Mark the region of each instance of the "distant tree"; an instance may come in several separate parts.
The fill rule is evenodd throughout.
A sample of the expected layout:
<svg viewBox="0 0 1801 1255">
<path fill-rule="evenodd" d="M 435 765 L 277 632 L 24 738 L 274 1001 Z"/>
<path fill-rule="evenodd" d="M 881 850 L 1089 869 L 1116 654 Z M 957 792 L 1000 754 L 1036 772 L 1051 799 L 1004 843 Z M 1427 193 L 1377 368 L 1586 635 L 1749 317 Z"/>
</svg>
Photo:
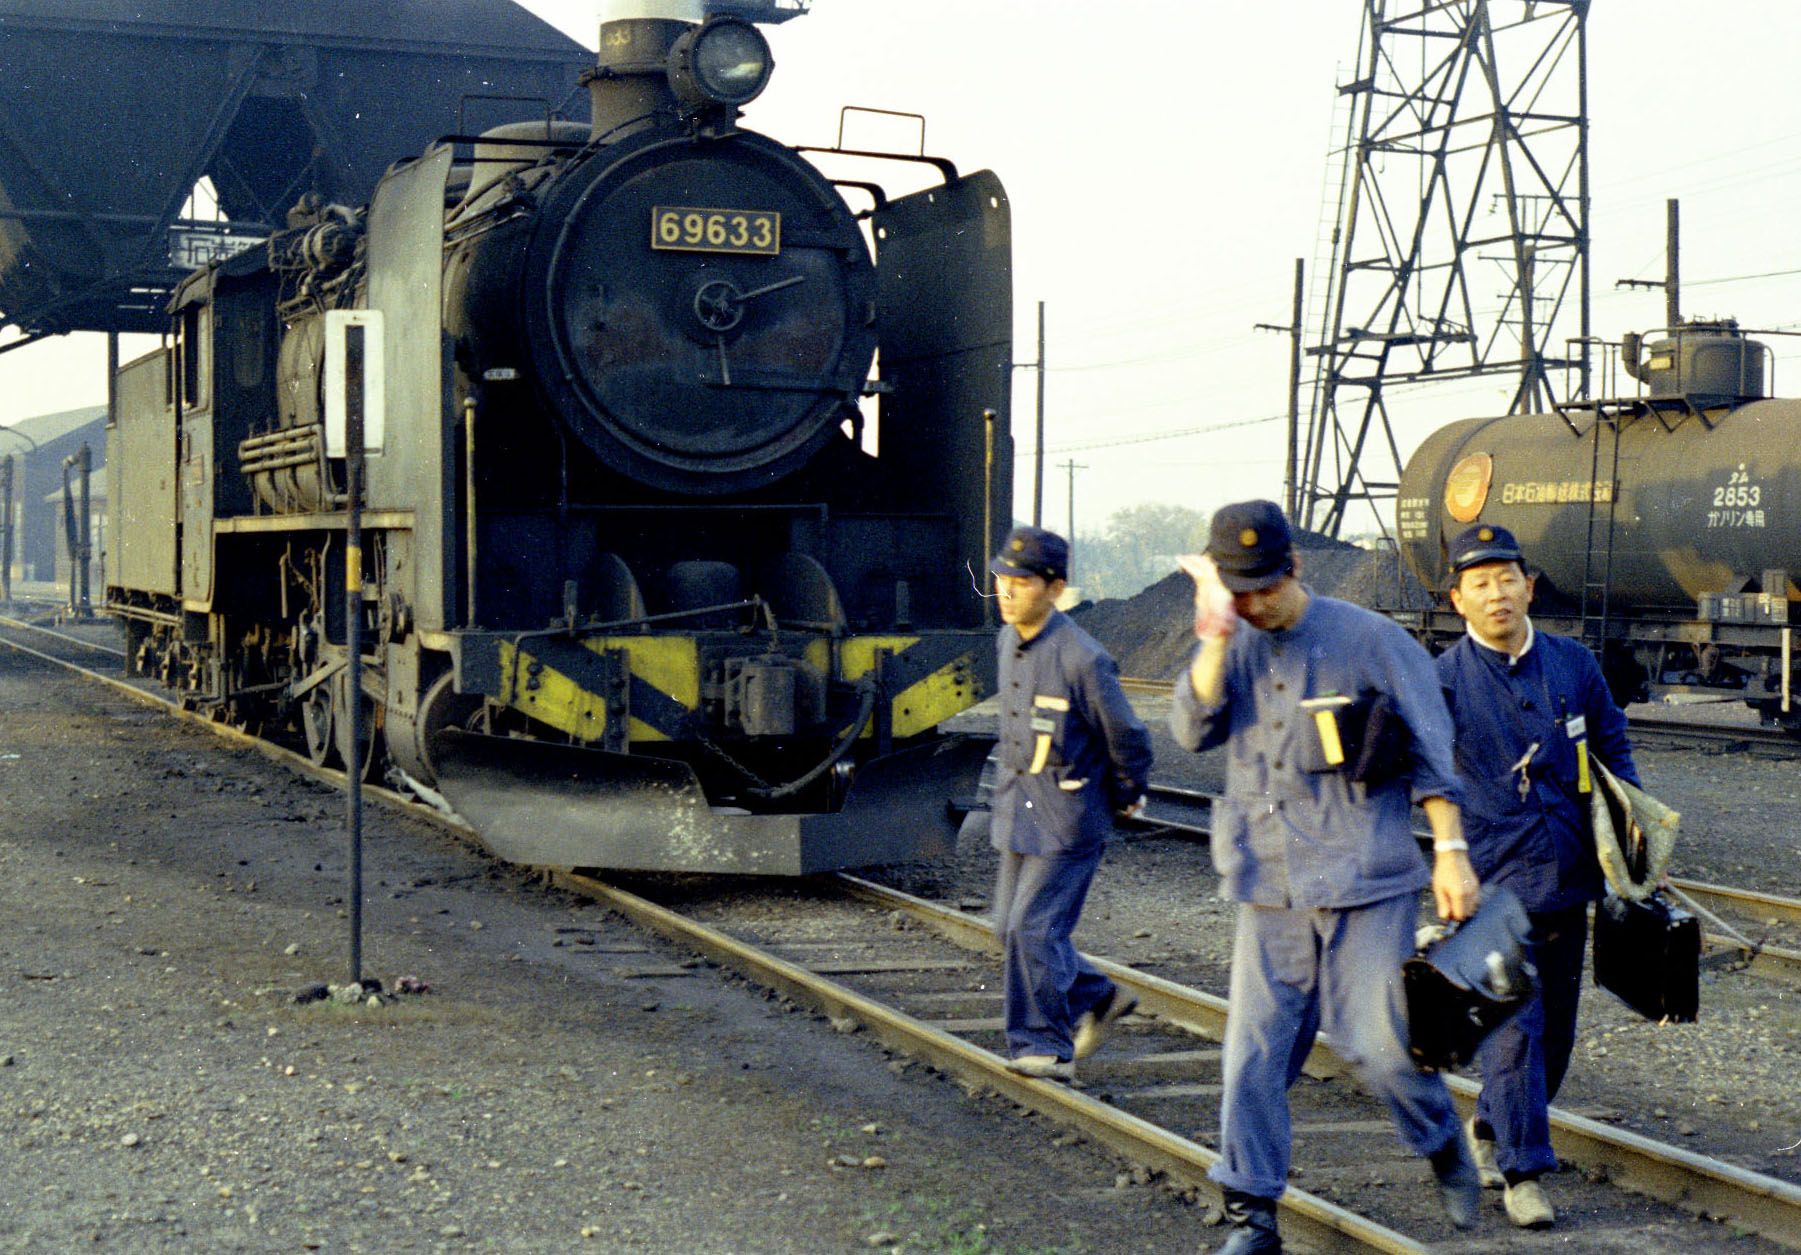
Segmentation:
<svg viewBox="0 0 1801 1255">
<path fill-rule="evenodd" d="M 1174 571 L 1176 554 L 1201 550 L 1207 542 L 1209 515 L 1187 507 L 1158 502 L 1143 502 L 1121 509 L 1109 517 L 1099 534 L 1079 536 L 1075 542 L 1072 580 L 1089 599 L 1130 597 Z"/>
</svg>

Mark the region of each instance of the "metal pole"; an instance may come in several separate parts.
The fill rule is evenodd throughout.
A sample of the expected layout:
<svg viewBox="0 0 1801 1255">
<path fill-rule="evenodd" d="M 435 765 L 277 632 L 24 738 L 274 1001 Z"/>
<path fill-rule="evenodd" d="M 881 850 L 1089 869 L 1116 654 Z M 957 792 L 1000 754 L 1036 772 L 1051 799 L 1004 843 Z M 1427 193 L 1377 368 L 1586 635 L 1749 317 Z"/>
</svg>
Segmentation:
<svg viewBox="0 0 1801 1255">
<path fill-rule="evenodd" d="M 1034 468 L 1033 526 L 1042 527 L 1045 429 L 1045 303 L 1040 300 L 1037 304 L 1038 323 L 1036 371 L 1036 404 Z"/>
<path fill-rule="evenodd" d="M 1681 324 L 1679 266 L 1679 200 L 1672 198 L 1666 201 L 1666 325 L 1673 330 Z"/>
<path fill-rule="evenodd" d="M 993 503 L 995 448 L 995 427 L 999 412 L 991 408 L 984 408 L 982 415 L 984 421 L 985 445 L 983 496 L 983 515 L 984 521 L 981 551 L 978 555 L 984 573 L 981 591 L 983 595 L 984 621 L 992 625 L 994 614 L 992 598 L 988 596 L 992 589 L 992 574 L 989 569 L 989 554 L 995 543 L 993 520 Z"/>
<path fill-rule="evenodd" d="M 74 495 L 70 480 L 70 473 L 77 463 L 78 455 L 70 454 L 64 458 L 61 466 L 63 547 L 68 557 L 69 565 L 66 611 L 70 617 L 79 617 L 78 595 L 79 533 L 75 515 Z"/>
<path fill-rule="evenodd" d="M 364 401 L 365 327 L 354 324 L 346 328 L 345 358 L 346 394 L 346 640 L 348 657 L 346 671 L 348 744 L 343 747 L 348 791 L 348 821 L 350 836 L 350 982 L 362 984 L 363 839 L 361 670 L 363 577 L 362 570 L 362 502 L 365 447 Z"/>
<path fill-rule="evenodd" d="M 91 494 L 90 485 L 92 462 L 91 447 L 84 442 L 77 455 L 77 467 L 79 475 L 79 541 L 76 554 L 76 575 L 79 591 L 76 613 L 81 620 L 92 618 L 90 567 L 92 551 L 91 516 Z"/>
<path fill-rule="evenodd" d="M 13 499 L 14 463 L 13 456 L 9 453 L 0 458 L 0 604 L 11 607 L 11 576 L 13 541 Z"/>
<path fill-rule="evenodd" d="M 1067 507 L 1069 558 L 1069 574 L 1072 580 L 1075 572 L 1076 519 L 1075 512 L 1075 472 L 1079 469 L 1087 469 L 1086 464 L 1076 464 L 1072 459 L 1065 464 L 1067 472 Z"/>
<path fill-rule="evenodd" d="M 1284 485 L 1284 508 L 1288 518 L 1293 519 L 1296 513 L 1297 461 L 1299 434 L 1299 393 L 1302 357 L 1302 334 L 1304 279 L 1304 260 L 1298 257 L 1295 262 L 1292 320 L 1289 334 L 1291 342 L 1288 403 L 1286 463 Z"/>
<path fill-rule="evenodd" d="M 1542 409 L 1540 382 L 1541 367 L 1537 360 L 1538 354 L 1533 318 L 1534 272 L 1536 251 L 1533 246 L 1526 246 L 1521 252 L 1520 290 L 1522 318 L 1521 342 L 1522 364 L 1522 384 L 1516 413 L 1536 413 Z"/>
</svg>

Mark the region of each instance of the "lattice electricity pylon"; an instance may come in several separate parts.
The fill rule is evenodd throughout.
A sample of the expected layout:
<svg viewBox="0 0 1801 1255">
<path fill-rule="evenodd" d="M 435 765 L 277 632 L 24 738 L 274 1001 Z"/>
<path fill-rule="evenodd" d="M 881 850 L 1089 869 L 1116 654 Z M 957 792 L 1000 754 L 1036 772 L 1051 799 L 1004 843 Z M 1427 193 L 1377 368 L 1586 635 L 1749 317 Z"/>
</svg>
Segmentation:
<svg viewBox="0 0 1801 1255">
<path fill-rule="evenodd" d="M 1333 152 L 1327 179 L 1338 183 L 1338 210 L 1320 248 L 1328 281 L 1307 317 L 1318 337 L 1306 350 L 1317 366 L 1298 468 L 1295 509 L 1302 526 L 1337 536 L 1349 504 L 1393 498 L 1402 462 L 1384 393 L 1390 385 L 1511 372 L 1520 378 L 1508 412 L 1537 412 L 1554 402 L 1552 375 L 1568 378 L 1574 395 L 1587 397 L 1589 316 L 1586 55 L 1587 0 L 1366 0 L 1356 81 L 1340 86 L 1344 144 Z"/>
</svg>

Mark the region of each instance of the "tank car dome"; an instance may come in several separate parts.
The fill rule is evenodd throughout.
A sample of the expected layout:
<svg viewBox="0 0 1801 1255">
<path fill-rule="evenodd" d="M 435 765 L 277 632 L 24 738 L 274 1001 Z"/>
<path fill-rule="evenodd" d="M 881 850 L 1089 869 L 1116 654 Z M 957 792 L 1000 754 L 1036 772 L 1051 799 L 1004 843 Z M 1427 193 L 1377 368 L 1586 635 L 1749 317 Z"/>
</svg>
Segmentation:
<svg viewBox="0 0 1801 1255">
<path fill-rule="evenodd" d="M 1631 332 L 1622 337 L 1622 365 L 1628 375 L 1641 382 L 1650 398 L 1685 397 L 1703 406 L 1736 404 L 1764 397 L 1768 355 L 1765 345 L 1746 337 L 1733 319 L 1714 321 L 1694 321 L 1664 331 L 1661 338 L 1646 343 L 1640 335 Z"/>
</svg>

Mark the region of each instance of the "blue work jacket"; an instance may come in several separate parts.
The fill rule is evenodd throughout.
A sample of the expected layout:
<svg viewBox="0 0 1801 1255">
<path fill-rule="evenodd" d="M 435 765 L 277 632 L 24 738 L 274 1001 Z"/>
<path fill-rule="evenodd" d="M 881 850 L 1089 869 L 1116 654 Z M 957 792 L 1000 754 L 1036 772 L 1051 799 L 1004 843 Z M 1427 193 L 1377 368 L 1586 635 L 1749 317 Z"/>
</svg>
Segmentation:
<svg viewBox="0 0 1801 1255">
<path fill-rule="evenodd" d="M 1212 849 L 1224 896 L 1240 901 L 1280 907 L 1346 909 L 1417 891 L 1429 882 L 1430 872 L 1412 834 L 1411 801 L 1435 795 L 1457 803 L 1461 797 L 1450 752 L 1451 725 L 1428 653 L 1393 621 L 1345 601 L 1312 595 L 1298 621 L 1286 630 L 1264 632 L 1241 622 L 1228 643 L 1220 702 L 1203 706 L 1187 673 L 1177 682 L 1170 723 L 1177 742 L 1194 751 L 1229 742 L 1226 795 L 1214 808 Z M 1306 771 L 1302 765 L 1317 754 L 1317 721 L 1303 701 L 1387 693 L 1407 726 L 1409 771 L 1373 786 L 1352 781 L 1341 771 Z"/>
<path fill-rule="evenodd" d="M 1588 815 L 1589 797 L 1581 792 L 1574 725 L 1586 740 L 1588 754 L 1600 759 L 1620 778 L 1638 784 L 1624 715 L 1614 703 L 1594 656 L 1577 641 L 1535 632 L 1529 648 L 1516 662 L 1466 636 L 1438 657 L 1437 668 L 1455 724 L 1455 758 L 1465 793 L 1463 820 L 1472 863 L 1483 885 L 1507 885 L 1530 913 L 1558 910 L 1598 898 L 1603 884 Z"/>
<path fill-rule="evenodd" d="M 1116 665 L 1097 642 L 1060 611 L 1053 610 L 1043 629 L 1027 641 L 1009 624 L 998 635 L 1000 727 L 997 749 L 998 771 L 992 803 L 991 843 L 995 848 L 1033 855 L 1084 852 L 1098 846 L 1112 829 L 1112 813 L 1138 800 L 1144 794 L 1152 759 L 1150 736 L 1121 691 Z"/>
</svg>

